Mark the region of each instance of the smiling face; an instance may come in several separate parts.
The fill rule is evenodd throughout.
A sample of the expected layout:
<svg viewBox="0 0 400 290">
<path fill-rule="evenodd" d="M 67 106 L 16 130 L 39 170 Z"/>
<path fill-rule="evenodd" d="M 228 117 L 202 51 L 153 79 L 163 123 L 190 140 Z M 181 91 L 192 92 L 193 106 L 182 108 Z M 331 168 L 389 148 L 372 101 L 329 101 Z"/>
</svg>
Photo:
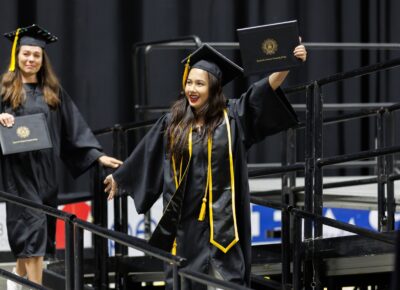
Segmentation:
<svg viewBox="0 0 400 290">
<path fill-rule="evenodd" d="M 189 102 L 190 106 L 194 108 L 196 112 L 201 109 L 207 102 L 209 97 L 209 81 L 208 72 L 204 70 L 196 68 L 190 70 L 187 80 L 185 88 L 185 93 L 186 97 Z"/>
<path fill-rule="evenodd" d="M 41 47 L 35 46 L 26 45 L 22 45 L 19 50 L 18 57 L 18 65 L 22 75 L 23 79 L 29 81 L 35 81 L 37 78 L 37 74 L 42 66 L 43 60 L 43 51 Z"/>
</svg>

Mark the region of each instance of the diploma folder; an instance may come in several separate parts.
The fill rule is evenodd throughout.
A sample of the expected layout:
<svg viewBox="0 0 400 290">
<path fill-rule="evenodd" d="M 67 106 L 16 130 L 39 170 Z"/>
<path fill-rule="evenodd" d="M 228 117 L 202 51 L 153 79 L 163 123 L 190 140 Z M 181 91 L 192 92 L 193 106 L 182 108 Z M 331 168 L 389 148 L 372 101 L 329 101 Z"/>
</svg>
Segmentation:
<svg viewBox="0 0 400 290">
<path fill-rule="evenodd" d="M 5 127 L 0 124 L 0 144 L 4 155 L 44 149 L 53 147 L 50 137 L 44 113 L 40 113 L 38 114 L 27 115 L 15 117 L 15 121 L 13 127 Z"/>
<path fill-rule="evenodd" d="M 296 46 L 299 45 L 299 36 L 297 19 L 290 21 L 264 25 L 237 29 L 244 74 L 249 75 L 253 74 L 279 71 L 286 70 L 301 64 L 301 61 L 293 55 L 293 51 Z"/>
</svg>

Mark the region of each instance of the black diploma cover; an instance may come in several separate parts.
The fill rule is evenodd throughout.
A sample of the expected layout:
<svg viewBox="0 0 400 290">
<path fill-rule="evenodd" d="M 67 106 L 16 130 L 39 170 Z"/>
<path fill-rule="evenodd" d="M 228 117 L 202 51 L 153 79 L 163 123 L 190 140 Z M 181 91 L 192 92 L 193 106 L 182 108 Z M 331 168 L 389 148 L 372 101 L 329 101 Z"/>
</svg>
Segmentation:
<svg viewBox="0 0 400 290">
<path fill-rule="evenodd" d="M 4 155 L 29 151 L 51 148 L 52 144 L 49 133 L 45 117 L 43 113 L 35 114 L 15 117 L 15 124 L 11 127 L 5 127 L 0 124 L 0 142 L 3 154 Z"/>
<path fill-rule="evenodd" d="M 299 43 L 299 36 L 297 19 L 290 21 L 264 25 L 237 29 L 243 66 L 245 75 L 260 73 L 272 72 L 286 70 L 301 64 L 301 60 L 297 59 L 293 54 L 293 50 Z"/>
</svg>

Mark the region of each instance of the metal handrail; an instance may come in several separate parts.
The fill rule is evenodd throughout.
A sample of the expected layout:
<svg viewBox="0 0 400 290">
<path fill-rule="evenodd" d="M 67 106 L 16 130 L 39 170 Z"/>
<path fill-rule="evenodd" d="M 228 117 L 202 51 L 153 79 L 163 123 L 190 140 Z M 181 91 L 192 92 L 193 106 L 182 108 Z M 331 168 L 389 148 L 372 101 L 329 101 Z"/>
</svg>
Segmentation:
<svg viewBox="0 0 400 290">
<path fill-rule="evenodd" d="M 72 260 L 74 259 L 72 243 L 73 239 L 70 235 L 74 235 L 74 228 L 70 225 L 74 225 L 83 230 L 87 230 L 101 237 L 113 240 L 118 243 L 134 248 L 154 257 L 177 266 L 184 265 L 185 259 L 179 256 L 173 255 L 167 252 L 149 245 L 146 241 L 141 239 L 107 229 L 82 220 L 78 218 L 74 215 L 57 209 L 52 207 L 40 204 L 33 201 L 22 198 L 0 190 L 0 199 L 9 202 L 37 211 L 42 212 L 48 215 L 64 220 L 66 223 L 66 257 L 65 261 L 66 265 L 66 279 L 67 289 L 74 289 L 73 285 L 76 281 L 74 283 L 73 264 Z M 0 270 L 0 276 L 4 276 L 21 284 L 38 289 L 48 289 L 26 280 L 6 271 Z M 74 247 L 79 248 L 76 244 Z M 82 238 L 80 242 L 84 242 Z"/>
<path fill-rule="evenodd" d="M 183 270 L 179 270 L 179 275 L 183 278 L 191 279 L 192 280 L 200 283 L 204 285 L 210 285 L 208 286 L 218 287 L 218 289 L 235 290 L 251 290 L 251 288 L 249 288 L 230 282 L 222 280 L 217 279 L 208 275 L 200 273 L 197 273 L 193 271 L 182 269 Z"/>
<path fill-rule="evenodd" d="M 357 226 L 339 221 L 316 214 L 290 206 L 285 205 L 281 203 L 270 201 L 257 197 L 251 196 L 251 202 L 260 205 L 284 211 L 287 211 L 300 217 L 303 218 L 311 219 L 315 221 L 319 221 L 326 225 L 357 234 L 366 237 L 381 241 L 390 244 L 394 245 L 396 240 L 389 237 L 384 236 L 381 234 L 373 231 L 358 227 Z"/>
<path fill-rule="evenodd" d="M 148 255 L 156 258 L 168 263 L 175 264 L 179 266 L 184 265 L 185 259 L 181 257 L 170 253 L 155 247 L 148 244 L 146 240 L 131 236 L 118 232 L 109 230 L 91 223 L 76 218 L 71 222 L 81 228 L 104 238 L 110 239 L 121 244 L 134 248 Z"/>
<path fill-rule="evenodd" d="M 400 43 L 357 43 L 353 42 L 345 43 L 323 42 L 302 42 L 302 44 L 309 48 L 313 50 L 324 49 L 342 49 L 373 50 L 400 50 Z M 178 49 L 183 47 L 186 48 L 193 48 L 196 46 L 193 44 L 188 44 L 187 42 L 183 42 L 175 41 L 176 42 L 165 43 L 161 43 L 154 45 L 155 48 L 164 49 Z M 224 49 L 239 48 L 239 42 L 206 42 L 210 45 L 217 48 Z"/>
<path fill-rule="evenodd" d="M 122 124 L 115 124 L 115 125 L 111 127 L 107 127 L 95 130 L 93 130 L 93 134 L 98 136 L 99 135 L 105 134 L 107 133 L 111 133 L 117 130 L 123 131 L 126 130 L 134 130 L 151 126 L 152 125 L 157 121 L 157 119 L 153 119 L 151 120 L 135 122 L 130 122 Z"/>
<path fill-rule="evenodd" d="M 304 170 L 304 163 L 296 163 L 296 164 L 274 168 L 270 168 L 258 169 L 249 171 L 248 175 L 250 178 L 261 177 L 263 176 L 287 172 Z"/>
<path fill-rule="evenodd" d="M 373 73 L 379 71 L 390 69 L 396 67 L 400 65 L 400 58 L 396 58 L 391 60 L 361 67 L 359 68 L 343 72 L 340 72 L 327 77 L 322 78 L 318 80 L 309 82 L 308 83 L 295 86 L 282 90 L 288 94 L 298 92 L 306 90 L 308 86 L 312 86 L 316 83 L 320 86 L 340 81 Z"/>
<path fill-rule="evenodd" d="M 362 151 L 358 153 L 349 154 L 345 155 L 339 155 L 325 158 L 321 158 L 317 160 L 316 161 L 316 165 L 321 167 L 324 166 L 341 163 L 356 160 L 385 155 L 400 152 L 400 146 L 392 146 L 388 147 L 382 148 L 372 150 Z"/>
<path fill-rule="evenodd" d="M 390 244 L 395 245 L 396 243 L 395 239 L 390 238 L 385 236 L 380 233 L 369 230 L 350 224 L 339 221 L 316 214 L 310 213 L 309 212 L 292 207 L 288 207 L 287 210 L 292 213 L 303 218 L 313 219 L 313 220 L 321 222 L 322 224 L 337 228 L 346 231 L 350 232 L 366 237 L 384 242 Z"/>
<path fill-rule="evenodd" d="M 0 276 L 4 277 L 8 280 L 11 280 L 27 287 L 28 287 L 39 290 L 49 290 L 49 289 L 41 285 L 35 283 L 25 278 L 23 278 L 18 275 L 12 273 L 6 270 L 0 268 Z"/>
<path fill-rule="evenodd" d="M 52 207 L 34 202 L 11 194 L 3 191 L 0 191 L 0 200 L 4 200 L 22 206 L 38 211 L 40 211 L 57 218 L 65 221 L 69 221 L 73 219 L 75 215 L 65 212 L 59 210 Z"/>
</svg>

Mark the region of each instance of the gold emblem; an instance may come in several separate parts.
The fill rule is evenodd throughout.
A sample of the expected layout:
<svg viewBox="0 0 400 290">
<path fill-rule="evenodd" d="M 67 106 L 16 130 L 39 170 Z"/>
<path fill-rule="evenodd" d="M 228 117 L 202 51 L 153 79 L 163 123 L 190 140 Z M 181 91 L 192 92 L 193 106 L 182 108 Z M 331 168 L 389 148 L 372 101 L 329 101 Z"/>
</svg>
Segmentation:
<svg viewBox="0 0 400 290">
<path fill-rule="evenodd" d="M 263 51 L 266 55 L 271 55 L 275 54 L 278 48 L 278 44 L 275 39 L 269 38 L 265 40 L 264 40 L 261 47 Z"/>
<path fill-rule="evenodd" d="M 19 137 L 23 139 L 28 137 L 30 135 L 30 131 L 28 127 L 24 126 L 21 126 L 17 128 L 16 132 Z"/>
</svg>

